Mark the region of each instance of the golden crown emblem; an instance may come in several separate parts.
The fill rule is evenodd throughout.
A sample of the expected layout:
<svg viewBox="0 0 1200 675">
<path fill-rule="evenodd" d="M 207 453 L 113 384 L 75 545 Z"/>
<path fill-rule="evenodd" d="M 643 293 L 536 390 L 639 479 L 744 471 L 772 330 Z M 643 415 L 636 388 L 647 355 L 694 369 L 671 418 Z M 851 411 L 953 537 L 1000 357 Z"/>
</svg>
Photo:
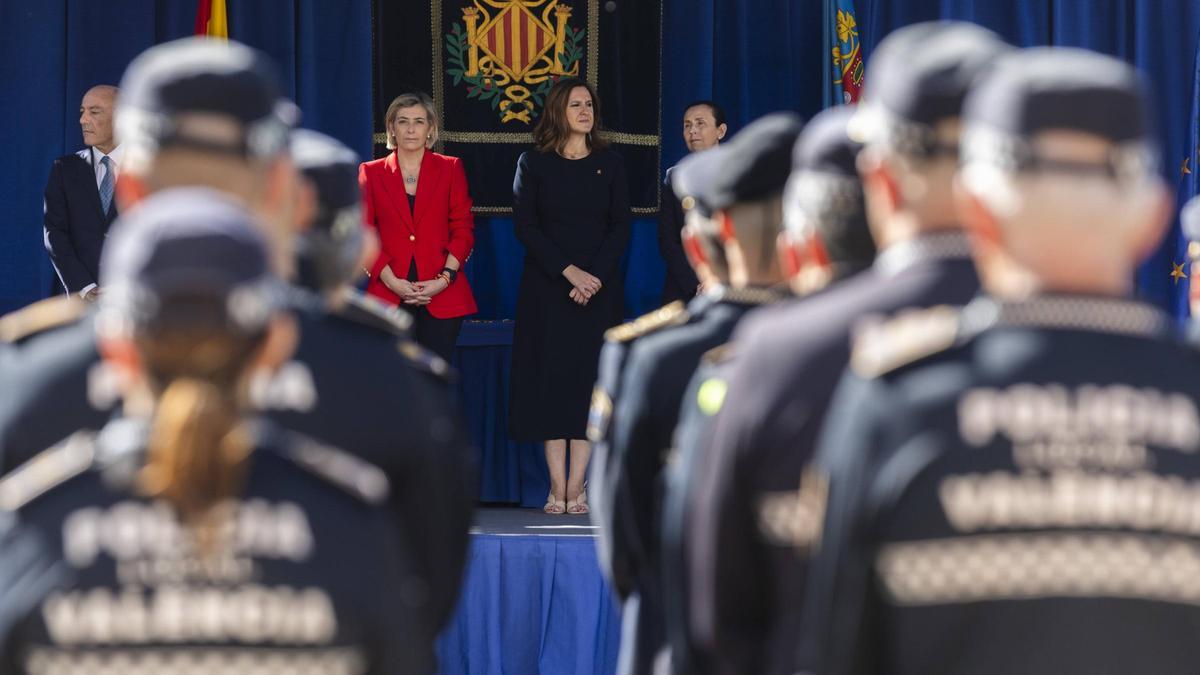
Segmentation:
<svg viewBox="0 0 1200 675">
<path fill-rule="evenodd" d="M 463 24 L 455 23 L 447 37 L 447 75 L 453 77 L 455 86 L 465 83 L 468 87 L 468 98 L 489 102 L 499 114 L 501 123 L 517 122 L 530 123 L 552 85 L 560 76 L 578 76 L 585 30 L 572 28 L 569 23 L 573 9 L 555 0 L 475 0 L 472 5 L 462 9 Z"/>
</svg>

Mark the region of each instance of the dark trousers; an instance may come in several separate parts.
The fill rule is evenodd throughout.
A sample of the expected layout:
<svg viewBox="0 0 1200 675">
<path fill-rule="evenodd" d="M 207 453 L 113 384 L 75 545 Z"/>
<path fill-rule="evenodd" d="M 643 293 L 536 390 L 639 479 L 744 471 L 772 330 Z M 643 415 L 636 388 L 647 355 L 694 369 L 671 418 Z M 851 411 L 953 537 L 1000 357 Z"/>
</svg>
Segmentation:
<svg viewBox="0 0 1200 675">
<path fill-rule="evenodd" d="M 425 307 L 414 307 L 406 305 L 400 306 L 413 317 L 413 338 L 417 343 L 435 353 L 448 362 L 452 362 L 453 353 L 464 318 L 439 319 L 431 315 Z"/>
<path fill-rule="evenodd" d="M 431 315 L 426 307 L 416 307 L 403 304 L 399 306 L 413 317 L 413 338 L 417 343 L 433 352 L 448 362 L 452 363 L 453 353 L 463 321 L 462 317 L 446 319 L 439 319 Z M 418 273 L 414 259 L 410 263 L 407 281 L 418 282 Z"/>
</svg>

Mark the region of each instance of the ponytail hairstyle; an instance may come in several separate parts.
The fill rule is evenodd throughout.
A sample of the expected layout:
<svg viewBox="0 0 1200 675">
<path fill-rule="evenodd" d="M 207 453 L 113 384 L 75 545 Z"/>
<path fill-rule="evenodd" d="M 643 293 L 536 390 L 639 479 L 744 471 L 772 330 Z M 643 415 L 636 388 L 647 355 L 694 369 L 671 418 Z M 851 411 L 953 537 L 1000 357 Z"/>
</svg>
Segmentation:
<svg viewBox="0 0 1200 675">
<path fill-rule="evenodd" d="M 243 375 L 264 342 L 264 334 L 245 336 L 223 331 L 198 332 L 194 327 L 189 330 L 172 330 L 135 337 L 135 343 L 149 377 L 156 401 L 148 438 L 147 460 L 141 476 L 141 486 L 148 495 L 164 499 L 176 509 L 186 524 L 201 524 L 213 506 L 240 493 L 253 443 L 242 423 L 239 387 Z"/>
<path fill-rule="evenodd" d="M 128 366 L 145 385 L 152 404 L 144 466 L 138 476 L 138 486 L 147 496 L 164 500 L 176 509 L 181 521 L 195 531 L 201 550 L 212 550 L 219 523 L 212 507 L 241 493 L 255 439 L 242 423 L 242 389 L 252 366 L 270 345 L 285 299 L 270 271 L 269 252 L 257 220 L 229 197 L 206 187 L 171 188 L 150 196 L 121 220 L 104 249 L 101 264 L 102 294 L 95 327 L 106 357 Z"/>
</svg>

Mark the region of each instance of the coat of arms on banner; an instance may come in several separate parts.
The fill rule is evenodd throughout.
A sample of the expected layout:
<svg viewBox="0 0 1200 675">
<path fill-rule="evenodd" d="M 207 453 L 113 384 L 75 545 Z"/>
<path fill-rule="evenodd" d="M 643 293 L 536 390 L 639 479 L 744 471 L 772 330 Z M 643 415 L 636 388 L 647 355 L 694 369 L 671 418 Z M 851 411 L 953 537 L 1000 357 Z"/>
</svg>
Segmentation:
<svg viewBox="0 0 1200 675">
<path fill-rule="evenodd" d="M 475 0 L 472 5 L 462 8 L 462 23 L 454 23 L 446 37 L 447 75 L 452 76 L 454 85 L 468 86 L 468 98 L 490 103 L 499 114 L 501 123 L 532 124 L 550 88 L 560 76 L 578 76 L 585 30 L 571 26 L 572 8 L 553 0 Z"/>
<path fill-rule="evenodd" d="M 661 54 L 662 0 L 428 0 L 427 21 L 414 8 L 425 5 L 425 0 L 375 0 L 375 109 L 377 153 L 386 152 L 385 114 L 389 103 L 400 93 L 416 90 L 431 94 L 440 131 L 437 151 L 461 158 L 466 171 L 475 214 L 506 214 L 512 212 L 513 176 L 519 155 L 533 147 L 532 131 L 543 112 L 549 91 L 559 79 L 576 76 L 594 86 L 603 104 L 599 119 L 605 136 L 623 157 L 631 186 L 631 206 L 635 213 L 656 213 L 662 184 L 659 149 L 661 134 Z"/>
<path fill-rule="evenodd" d="M 851 0 L 832 0 L 834 13 L 832 60 L 835 76 L 834 87 L 840 89 L 842 102 L 848 104 L 857 102 L 863 85 L 864 65 L 858 27 L 853 6 Z"/>
</svg>

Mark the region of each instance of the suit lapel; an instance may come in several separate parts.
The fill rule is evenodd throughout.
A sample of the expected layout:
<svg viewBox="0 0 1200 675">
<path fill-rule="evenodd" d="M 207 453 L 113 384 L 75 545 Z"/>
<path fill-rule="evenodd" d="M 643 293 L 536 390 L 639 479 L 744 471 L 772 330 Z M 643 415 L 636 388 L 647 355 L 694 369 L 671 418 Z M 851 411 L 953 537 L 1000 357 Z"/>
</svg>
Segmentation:
<svg viewBox="0 0 1200 675">
<path fill-rule="evenodd" d="M 396 211 L 402 224 L 411 232 L 415 233 L 414 220 L 409 208 L 407 194 L 404 187 L 404 179 L 397 160 L 397 155 L 394 150 L 386 159 L 384 165 L 384 179 L 382 183 L 389 197 L 388 202 Z"/>
<path fill-rule="evenodd" d="M 76 179 L 92 204 L 101 222 L 108 223 L 108 217 L 104 212 L 95 178 L 95 172 L 91 163 L 92 151 L 88 147 L 82 156 L 77 154 L 81 161 L 75 163 L 77 175 Z"/>
</svg>

